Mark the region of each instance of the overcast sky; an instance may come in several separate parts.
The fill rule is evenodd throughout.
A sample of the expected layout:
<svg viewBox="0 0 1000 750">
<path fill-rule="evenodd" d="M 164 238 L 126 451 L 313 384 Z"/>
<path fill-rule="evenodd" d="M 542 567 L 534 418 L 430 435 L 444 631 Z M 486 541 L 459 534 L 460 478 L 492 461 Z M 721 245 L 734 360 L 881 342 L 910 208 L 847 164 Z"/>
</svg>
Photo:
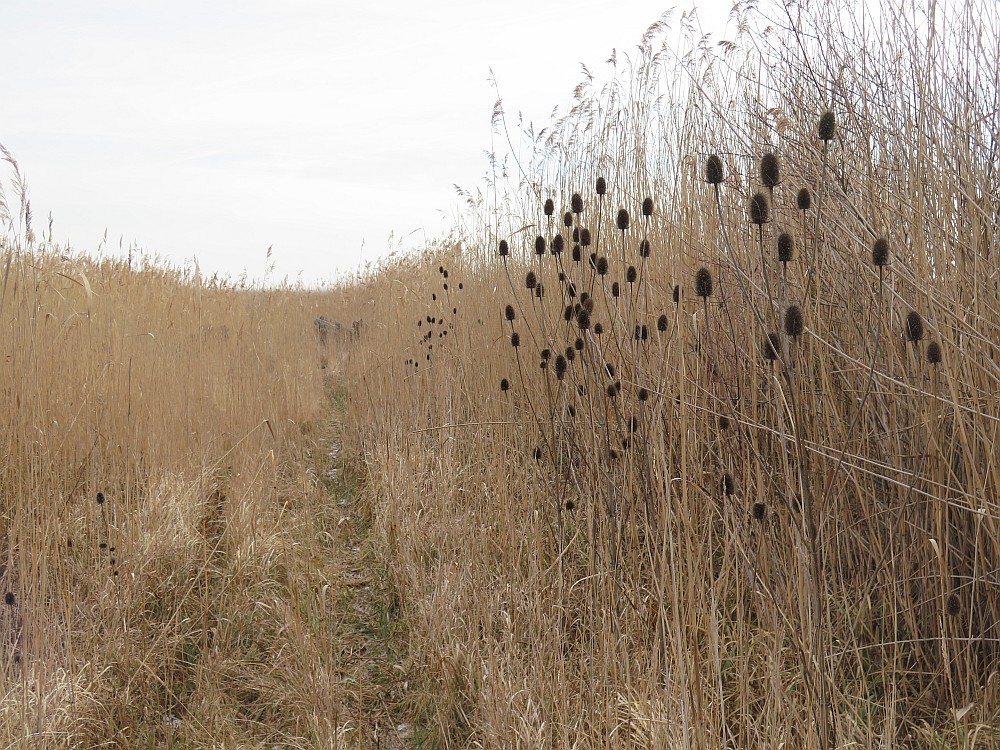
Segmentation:
<svg viewBox="0 0 1000 750">
<path fill-rule="evenodd" d="M 55 241 L 96 254 L 107 231 L 107 253 L 133 245 L 183 267 L 196 258 L 203 272 L 262 278 L 267 248 L 273 245 L 274 279 L 318 283 L 389 252 L 391 232 L 408 247 L 441 234 L 451 223 L 457 201 L 452 184 L 475 188 L 487 168 L 483 153 L 491 144 L 490 118 L 496 95 L 488 80 L 492 66 L 507 110 L 543 124 L 554 106 L 565 106 L 581 76 L 580 62 L 599 70 L 612 48 L 631 49 L 666 7 L 648 1 L 613 5 L 604 0 L 507 0 L 501 4 L 459 0 L 350 3 L 334 0 L 239 0 L 148 2 L 133 0 L 4 0 L 0 44 L 6 63 L 0 82 L 0 142 L 12 152 L 27 178 L 37 234 L 53 215 Z M 721 31 L 730 3 L 703 0 L 702 25 Z"/>
</svg>

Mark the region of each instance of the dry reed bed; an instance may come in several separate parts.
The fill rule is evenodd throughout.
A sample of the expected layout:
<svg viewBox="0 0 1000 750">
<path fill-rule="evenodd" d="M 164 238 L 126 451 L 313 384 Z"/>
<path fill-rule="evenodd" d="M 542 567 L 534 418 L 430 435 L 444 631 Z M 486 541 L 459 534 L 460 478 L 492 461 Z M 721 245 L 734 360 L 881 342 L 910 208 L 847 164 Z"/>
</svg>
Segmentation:
<svg viewBox="0 0 1000 750">
<path fill-rule="evenodd" d="M 231 746 L 332 746 L 342 725 L 336 643 L 331 636 L 338 618 L 329 583 L 339 576 L 336 559 L 317 538 L 323 522 L 335 523 L 318 476 L 324 461 L 317 442 L 326 401 L 312 319 L 332 300 L 330 294 L 242 289 L 150 265 L 62 256 L 23 235 L 5 236 L 0 371 L 4 406 L 0 439 L 0 560 L 7 603 L 0 612 L 0 735 L 12 746 L 50 747 Z"/>
<path fill-rule="evenodd" d="M 715 51 L 695 34 L 690 17 L 679 21 L 692 53 L 674 58 L 661 21 L 602 90 L 577 89 L 572 111 L 543 133 L 528 132 L 515 186 L 502 182 L 503 161 L 477 194 L 454 242 L 386 267 L 354 290 L 355 304 L 372 307 L 366 349 L 348 365 L 353 449 L 366 465 L 375 516 L 411 620 L 411 654 L 426 669 L 427 714 L 451 747 L 807 747 L 994 746 L 998 714 L 1000 473 L 996 456 L 1000 411 L 998 231 L 996 9 L 967 5 L 928 35 L 914 6 L 869 28 L 865 41 L 838 16 L 806 6 L 769 26 L 746 10 L 744 34 Z"/>
</svg>

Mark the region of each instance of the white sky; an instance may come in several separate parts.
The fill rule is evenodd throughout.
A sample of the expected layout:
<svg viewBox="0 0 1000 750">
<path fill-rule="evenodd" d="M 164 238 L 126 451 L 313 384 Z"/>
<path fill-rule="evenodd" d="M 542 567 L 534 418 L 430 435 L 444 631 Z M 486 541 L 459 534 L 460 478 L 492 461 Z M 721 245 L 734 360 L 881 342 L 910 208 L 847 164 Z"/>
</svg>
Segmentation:
<svg viewBox="0 0 1000 750">
<path fill-rule="evenodd" d="M 469 0 L 345 3 L 340 0 L 238 0 L 147 2 L 135 0 L 5 0 L 0 18 L 0 47 L 6 63 L 0 81 L 0 141 L 13 153 L 28 181 L 36 234 L 42 234 L 51 211 L 56 242 L 96 254 L 106 229 L 109 253 L 134 245 L 179 266 L 196 258 L 203 272 L 263 277 L 266 249 L 273 244 L 271 280 L 322 281 L 388 253 L 390 232 L 410 247 L 447 230 L 457 203 L 453 183 L 474 189 L 487 169 L 483 152 L 491 147 L 490 117 L 496 94 L 487 79 L 492 66 L 512 123 L 518 110 L 541 126 L 555 105 L 565 106 L 581 76 L 580 62 L 599 71 L 612 48 L 631 49 L 666 7 L 648 1 L 613 5 L 604 0 L 509 0 L 490 4 Z M 701 0 L 703 26 L 721 31 L 731 4 L 723 0 Z"/>
</svg>

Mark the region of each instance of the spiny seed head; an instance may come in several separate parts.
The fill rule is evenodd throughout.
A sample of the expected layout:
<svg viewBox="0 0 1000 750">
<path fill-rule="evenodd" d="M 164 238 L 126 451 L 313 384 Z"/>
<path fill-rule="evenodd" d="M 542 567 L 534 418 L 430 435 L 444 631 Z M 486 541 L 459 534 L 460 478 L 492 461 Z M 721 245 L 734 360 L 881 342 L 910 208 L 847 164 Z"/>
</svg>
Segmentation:
<svg viewBox="0 0 1000 750">
<path fill-rule="evenodd" d="M 726 496 L 732 496 L 735 492 L 735 481 L 733 477 L 730 473 L 726 472 L 723 477 L 723 488 Z"/>
<path fill-rule="evenodd" d="M 718 423 L 719 429 L 725 431 L 730 427 L 730 421 L 728 417 L 724 415 L 720 415 L 718 419 Z"/>
<path fill-rule="evenodd" d="M 798 192 L 796 201 L 798 209 L 804 211 L 808 210 L 811 206 L 811 194 L 807 187 L 803 187 Z"/>
<path fill-rule="evenodd" d="M 889 245 L 886 237 L 881 237 L 876 239 L 872 247 L 872 261 L 875 266 L 882 267 L 888 264 L 889 256 Z"/>
<path fill-rule="evenodd" d="M 542 236 L 536 236 L 534 246 L 535 254 L 539 256 L 544 255 L 546 251 L 546 239 Z"/>
<path fill-rule="evenodd" d="M 515 318 L 515 311 L 512 305 L 508 304 L 505 308 L 504 313 L 506 321 L 513 321 Z"/>
<path fill-rule="evenodd" d="M 616 221 L 617 228 L 622 231 L 628 230 L 630 219 L 628 211 L 624 208 L 620 208 L 617 214 Z"/>
<path fill-rule="evenodd" d="M 680 296 L 680 285 L 675 285 L 673 289 L 672 298 L 675 305 L 679 304 Z"/>
<path fill-rule="evenodd" d="M 573 214 L 570 212 L 565 212 L 563 216 L 563 223 L 566 228 L 573 226 Z"/>
<path fill-rule="evenodd" d="M 769 152 L 761 157 L 760 168 L 760 176 L 762 184 L 767 188 L 772 189 L 778 185 L 780 181 L 780 171 L 777 157 L 773 153 Z"/>
<path fill-rule="evenodd" d="M 614 399 L 618 395 L 617 391 L 614 386 L 614 384 L 609 384 L 606 389 L 606 393 L 609 398 Z"/>
<path fill-rule="evenodd" d="M 499 243 L 498 249 L 500 257 L 505 257 L 509 255 L 509 248 L 508 244 L 506 240 L 501 240 Z"/>
<path fill-rule="evenodd" d="M 554 213 L 554 201 L 550 198 L 545 200 L 544 207 L 544 216 L 551 217 Z"/>
<path fill-rule="evenodd" d="M 551 357 L 551 351 L 549 348 L 545 348 L 540 352 L 540 356 L 542 360 L 549 360 Z"/>
<path fill-rule="evenodd" d="M 584 348 L 584 340 L 579 337 L 574 340 L 574 348 L 578 351 L 582 351 Z"/>
<path fill-rule="evenodd" d="M 579 214 L 583 212 L 583 199 L 579 193 L 574 193 L 571 198 L 571 207 L 572 213 Z"/>
<path fill-rule="evenodd" d="M 4 599 L 6 606 L 13 606 L 16 602 L 16 598 L 14 592 L 10 591 L 6 591 Z"/>
<path fill-rule="evenodd" d="M 510 383 L 507 378 L 503 378 L 500 382 L 500 390 L 503 392 L 507 392 L 510 388 Z"/>
<path fill-rule="evenodd" d="M 585 298 L 581 297 L 581 306 L 589 313 L 593 313 L 595 303 L 594 299 L 589 296 Z"/>
<path fill-rule="evenodd" d="M 949 617 L 954 618 L 961 614 L 961 602 L 956 593 L 950 593 L 946 599 L 945 607 L 946 613 Z"/>
<path fill-rule="evenodd" d="M 606 275 L 608 271 L 608 259 L 603 256 L 598 259 L 596 266 L 597 273 L 602 276 Z"/>
<path fill-rule="evenodd" d="M 565 348 L 565 357 L 567 361 L 571 362 L 575 360 L 576 354 L 576 350 L 571 346 Z"/>
<path fill-rule="evenodd" d="M 580 230 L 580 244 L 584 247 L 590 246 L 591 242 L 591 231 L 585 227 Z"/>
<path fill-rule="evenodd" d="M 778 236 L 777 243 L 777 252 L 779 261 L 785 263 L 791 261 L 793 255 L 794 241 L 792 235 L 787 232 L 783 232 Z"/>
<path fill-rule="evenodd" d="M 767 362 L 772 362 L 778 359 L 780 348 L 780 341 L 777 333 L 771 331 L 765 338 L 762 347 L 762 356 Z"/>
<path fill-rule="evenodd" d="M 631 284 L 636 282 L 637 278 L 637 270 L 634 266 L 630 265 L 627 269 L 626 274 L 626 281 Z"/>
<path fill-rule="evenodd" d="M 555 371 L 557 376 L 565 372 L 567 368 L 567 360 L 565 356 L 560 354 L 556 357 L 555 362 Z"/>
<path fill-rule="evenodd" d="M 640 242 L 639 249 L 639 253 L 640 257 L 647 258 L 649 257 L 651 251 L 651 247 L 649 241 L 645 239 Z"/>
<path fill-rule="evenodd" d="M 665 313 L 661 313 L 657 320 L 657 330 L 660 332 L 665 332 L 667 329 L 668 319 Z"/>
<path fill-rule="evenodd" d="M 723 182 L 724 176 L 723 164 L 721 158 L 716 154 L 711 154 L 706 161 L 705 170 L 705 175 L 706 181 L 710 184 L 716 185 Z"/>
<path fill-rule="evenodd" d="M 579 298 L 581 304 L 585 304 L 589 300 L 591 299 L 591 295 L 586 291 L 582 291 Z"/>
<path fill-rule="evenodd" d="M 611 289 L 611 293 L 613 298 L 618 298 L 620 295 L 620 282 L 616 281 L 612 283 Z"/>
<path fill-rule="evenodd" d="M 103 492 L 99 491 L 96 495 L 96 500 L 97 504 L 102 505 L 105 501 L 105 496 Z"/>
<path fill-rule="evenodd" d="M 575 313 L 574 309 L 572 305 L 567 305 L 564 310 L 564 314 L 563 316 L 565 321 L 569 322 Z"/>
<path fill-rule="evenodd" d="M 696 295 L 705 299 L 713 294 L 713 279 L 711 273 L 708 268 L 703 266 L 696 273 L 694 286 Z"/>
<path fill-rule="evenodd" d="M 565 509 L 568 511 L 573 511 L 575 507 L 575 503 L 572 499 L 565 501 Z"/>
<path fill-rule="evenodd" d="M 512 332 L 510 339 L 512 347 L 516 348 L 520 346 L 520 337 L 518 332 Z"/>
<path fill-rule="evenodd" d="M 752 507 L 752 511 L 751 511 L 753 519 L 757 521 L 763 521 L 766 515 L 766 505 L 762 502 L 755 502 Z"/>
<path fill-rule="evenodd" d="M 797 305 L 792 304 L 786 309 L 784 317 L 784 326 L 786 334 L 792 338 L 796 338 L 802 335 L 804 328 L 804 320 L 801 308 Z"/>
<path fill-rule="evenodd" d="M 640 387 L 637 392 L 637 398 L 639 402 L 643 403 L 647 401 L 649 397 L 649 391 L 645 388 Z"/>
<path fill-rule="evenodd" d="M 606 181 L 604 177 L 598 177 L 596 181 L 595 189 L 597 195 L 602 196 L 606 193 L 607 189 Z"/>
<path fill-rule="evenodd" d="M 537 285 L 537 279 L 536 275 L 534 271 L 528 271 L 525 278 L 525 285 L 527 289 L 534 289 Z"/>
<path fill-rule="evenodd" d="M 577 314 L 577 324 L 580 330 L 587 330 L 591 327 L 590 313 L 585 309 L 580 309 Z"/>
<path fill-rule="evenodd" d="M 907 315 L 905 325 L 905 334 L 908 341 L 915 343 L 921 340 L 924 335 L 924 323 L 919 313 L 915 310 L 911 310 Z"/>
<path fill-rule="evenodd" d="M 653 200 L 651 197 L 647 197 L 643 200 L 641 212 L 644 217 L 648 217 L 652 216 L 653 210 Z"/>
<path fill-rule="evenodd" d="M 829 142 L 835 137 L 836 131 L 836 118 L 833 110 L 827 110 L 821 115 L 818 126 L 818 135 L 820 139 L 825 142 Z"/>
<path fill-rule="evenodd" d="M 574 244 L 572 249 L 571 256 L 573 261 L 577 263 L 581 262 L 581 248 L 579 244 Z"/>
<path fill-rule="evenodd" d="M 603 325 L 599 322 L 594 324 L 594 331 L 595 335 L 599 336 L 603 334 L 604 330 Z"/>
<path fill-rule="evenodd" d="M 934 365 L 940 364 L 942 360 L 942 353 L 940 344 L 936 341 L 931 341 L 928 345 L 926 353 L 926 357 L 929 364 Z"/>
<path fill-rule="evenodd" d="M 750 200 L 748 206 L 748 213 L 751 223 L 761 226 L 769 221 L 769 206 L 767 198 L 761 191 L 753 195 Z"/>
<path fill-rule="evenodd" d="M 556 235 L 553 239 L 550 245 L 550 251 L 552 255 L 560 255 L 564 248 L 564 239 L 562 235 Z"/>
</svg>

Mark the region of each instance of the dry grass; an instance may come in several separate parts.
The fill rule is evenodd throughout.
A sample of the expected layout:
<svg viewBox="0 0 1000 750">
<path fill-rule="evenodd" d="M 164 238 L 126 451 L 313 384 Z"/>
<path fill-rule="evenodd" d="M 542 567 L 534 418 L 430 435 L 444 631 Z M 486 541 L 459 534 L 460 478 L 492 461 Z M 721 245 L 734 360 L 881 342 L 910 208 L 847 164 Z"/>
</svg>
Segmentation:
<svg viewBox="0 0 1000 750">
<path fill-rule="evenodd" d="M 834 12 L 808 5 L 768 23 L 746 10 L 743 31 L 731 45 L 712 46 L 682 17 L 680 58 L 666 21 L 651 28 L 639 49 L 613 63 L 607 86 L 580 85 L 571 111 L 542 133 L 526 132 L 515 184 L 503 180 L 504 161 L 476 196 L 453 242 L 384 268 L 346 293 L 355 306 L 370 309 L 366 346 L 349 364 L 349 446 L 365 467 L 374 522 L 410 624 L 410 650 L 425 689 L 424 715 L 447 747 L 992 747 L 1000 745 L 1000 577 L 1000 467 L 996 458 L 1000 416 L 997 133 L 998 19 L 994 5 L 958 6 L 930 35 L 915 4 L 854 31 Z M 705 163 L 719 153 L 726 178 L 717 187 L 706 182 Z M 777 260 L 778 233 L 790 232 L 796 249 L 787 265 Z M 757 227 L 748 201 L 759 191 L 770 215 Z M 819 139 L 819 119 L 829 108 L 837 120 L 832 139 Z M 772 151 L 779 158 L 777 185 L 758 165 Z M 874 243 L 888 238 L 888 264 L 873 264 Z M 712 290 L 694 280 L 702 266 L 712 274 Z M 802 186 L 812 191 L 807 211 L 795 202 Z"/>
</svg>

